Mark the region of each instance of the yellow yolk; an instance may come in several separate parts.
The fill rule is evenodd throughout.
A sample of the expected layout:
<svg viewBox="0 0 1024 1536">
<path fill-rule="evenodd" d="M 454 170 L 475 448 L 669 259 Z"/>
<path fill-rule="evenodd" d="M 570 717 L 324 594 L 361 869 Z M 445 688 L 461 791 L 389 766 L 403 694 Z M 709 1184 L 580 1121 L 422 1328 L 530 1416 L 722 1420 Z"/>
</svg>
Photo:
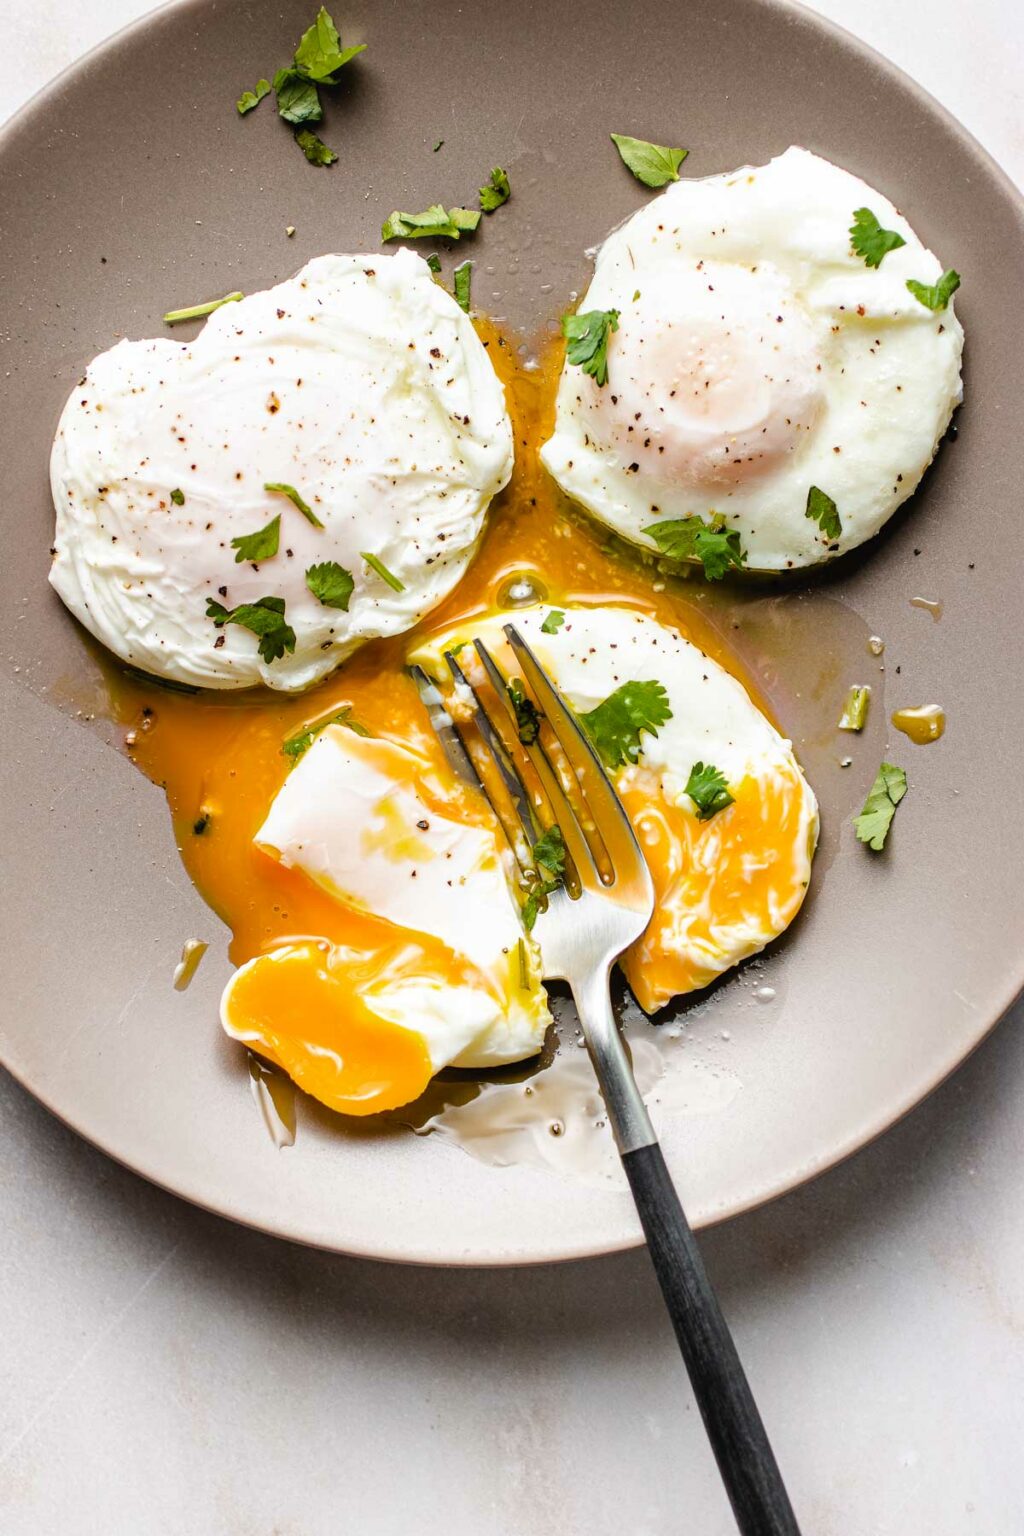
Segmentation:
<svg viewBox="0 0 1024 1536">
<path fill-rule="evenodd" d="M 282 1067 L 299 1086 L 336 1111 L 359 1116 L 397 1107 L 414 1100 L 427 1086 L 433 1071 L 426 1040 L 419 1033 L 381 1018 L 368 1007 L 362 991 L 396 962 L 413 968 L 425 958 L 403 943 L 372 951 L 332 950 L 310 942 L 286 946 L 252 961 L 237 973 L 224 999 L 223 1016 L 226 1029 L 264 1057 Z"/>
<path fill-rule="evenodd" d="M 747 777 L 733 789 L 735 802 L 704 822 L 685 806 L 670 804 L 657 786 L 642 774 L 622 790 L 622 798 L 648 862 L 655 887 L 655 913 L 646 931 L 623 959 L 623 969 L 640 1006 L 649 1014 L 665 1006 L 673 997 L 708 985 L 725 967 L 758 950 L 794 916 L 805 895 L 806 864 L 794 835 L 802 814 L 804 791 L 797 771 L 780 765 L 762 777 Z M 706 957 L 703 965 L 694 961 L 693 950 Z M 723 945 L 729 945 L 729 959 L 723 964 Z M 681 935 L 690 954 L 683 953 Z"/>
</svg>

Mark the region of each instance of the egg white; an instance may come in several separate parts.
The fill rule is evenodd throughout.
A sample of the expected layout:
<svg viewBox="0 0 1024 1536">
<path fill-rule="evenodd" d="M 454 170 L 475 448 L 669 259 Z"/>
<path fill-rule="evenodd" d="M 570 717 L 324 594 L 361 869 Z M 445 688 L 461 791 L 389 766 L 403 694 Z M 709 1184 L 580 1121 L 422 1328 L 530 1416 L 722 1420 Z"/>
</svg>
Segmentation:
<svg viewBox="0 0 1024 1536">
<path fill-rule="evenodd" d="M 404 249 L 393 255 L 328 255 L 312 261 L 292 279 L 213 312 L 195 340 L 124 341 L 95 359 L 65 406 L 51 454 L 51 483 L 57 518 L 51 583 L 72 612 L 109 649 L 128 663 L 168 679 L 209 688 L 304 688 L 326 674 L 363 641 L 409 628 L 454 587 L 474 550 L 489 502 L 509 479 L 514 451 L 504 392 L 472 323 L 421 258 Z M 267 595 L 283 597 L 296 640 L 295 653 L 270 662 L 259 657 L 257 636 L 235 624 L 217 630 L 205 611 L 208 598 L 231 608 Z M 336 560 L 356 582 L 347 611 L 323 606 L 305 585 L 307 567 Z M 280 513 L 280 552 L 257 566 L 236 563 L 231 538 L 256 532 Z M 318 530 L 283 496 L 264 491 L 266 481 L 294 485 L 325 526 Z M 362 561 L 362 551 L 375 555 L 405 588 L 398 593 Z"/>
<path fill-rule="evenodd" d="M 645 530 L 659 521 L 694 516 L 738 530 L 750 569 L 779 570 L 833 558 L 871 538 L 921 481 L 961 397 L 962 329 L 952 307 L 933 313 L 907 290 L 907 279 L 933 284 L 943 269 L 888 198 L 849 172 L 795 146 L 766 165 L 672 184 L 608 237 L 598 253 L 594 276 L 578 310 L 619 310 L 619 330 L 608 339 L 608 382 L 602 387 L 569 362 L 560 379 L 554 435 L 542 448 L 541 459 L 565 492 L 624 537 L 654 551 L 658 545 Z M 864 207 L 907 242 L 872 269 L 852 250 L 849 232 L 855 210 Z M 808 489 L 815 485 L 835 501 L 843 528 L 836 540 L 806 516 Z"/>
</svg>

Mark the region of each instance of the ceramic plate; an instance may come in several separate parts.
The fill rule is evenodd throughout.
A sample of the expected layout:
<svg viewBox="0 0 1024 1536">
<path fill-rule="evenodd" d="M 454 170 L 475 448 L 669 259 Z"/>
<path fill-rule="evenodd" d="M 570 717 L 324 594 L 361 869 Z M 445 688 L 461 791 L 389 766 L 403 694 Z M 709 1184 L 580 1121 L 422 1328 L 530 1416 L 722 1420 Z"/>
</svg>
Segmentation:
<svg viewBox="0 0 1024 1536">
<path fill-rule="evenodd" d="M 514 1128 L 511 1164 L 396 1126 L 348 1129 L 303 1099 L 294 1146 L 278 1151 L 254 1107 L 245 1063 L 216 1027 L 216 1000 L 227 973 L 226 933 L 190 885 L 177 856 L 164 797 L 127 762 L 105 710 L 95 657 L 46 584 L 52 515 L 45 469 L 62 402 L 92 356 L 120 337 L 160 334 L 163 310 L 212 294 L 268 286 L 323 250 L 378 250 L 381 219 L 392 209 L 470 198 L 493 164 L 509 168 L 515 195 L 475 240 L 476 301 L 532 344 L 587 281 L 587 249 L 647 198 L 608 144 L 610 129 L 690 147 L 685 173 L 696 177 L 764 160 L 797 142 L 847 167 L 894 198 L 925 241 L 964 276 L 957 307 L 967 332 L 966 405 L 921 492 L 861 559 L 739 609 L 737 637 L 821 797 L 825 835 L 809 902 L 788 936 L 766 957 L 655 1028 L 633 1022 L 634 1048 L 693 1220 L 708 1224 L 763 1201 L 826 1168 L 900 1117 L 967 1055 L 1008 1005 L 1022 984 L 1020 571 L 1023 550 L 1024 416 L 1019 370 L 1024 261 L 1021 203 L 1003 176 L 964 131 L 895 69 L 806 11 L 756 0 L 655 1 L 581 9 L 570 0 L 512 0 L 469 7 L 451 0 L 349 0 L 337 14 L 346 38 L 370 44 L 329 111 L 323 135 L 341 154 L 331 171 L 308 168 L 269 105 L 240 120 L 235 96 L 286 58 L 312 17 L 313 1 L 193 0 L 164 9 L 103 46 L 38 97 L 0 136 L 0 519 L 4 998 L 0 1042 L 4 1064 L 53 1111 L 124 1164 L 205 1207 L 289 1238 L 356 1253 L 413 1261 L 511 1263 L 591 1254 L 637 1243 L 637 1221 L 590 1111 L 568 1136 Z M 850 821 L 886 751 L 907 767 L 911 788 L 884 856 L 855 845 Z M 950 721 L 944 739 L 924 748 L 888 736 L 887 716 L 896 705 L 941 702 Z M 841 770 L 835 707 L 852 680 L 876 686 L 870 727 Z M 205 937 L 211 949 L 187 993 L 170 987 L 183 939 Z M 584 1104 L 586 1062 L 566 1024 L 568 1088 Z M 886 639 L 881 659 L 865 649 L 872 632 Z"/>
</svg>

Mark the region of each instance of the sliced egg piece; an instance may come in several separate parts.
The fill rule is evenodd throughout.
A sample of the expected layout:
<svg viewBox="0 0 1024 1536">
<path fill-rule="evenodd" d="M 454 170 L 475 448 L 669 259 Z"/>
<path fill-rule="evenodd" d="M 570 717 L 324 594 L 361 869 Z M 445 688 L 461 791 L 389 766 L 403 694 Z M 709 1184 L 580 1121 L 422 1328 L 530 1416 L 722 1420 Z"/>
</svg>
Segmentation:
<svg viewBox="0 0 1024 1536">
<path fill-rule="evenodd" d="M 462 642 L 482 638 L 509 679 L 521 675 L 501 627 L 511 619 L 577 713 L 585 716 L 626 683 L 657 682 L 665 689 L 671 716 L 655 732 L 641 733 L 638 760 L 611 771 L 650 867 L 656 891 L 655 913 L 646 931 L 621 962 L 638 1002 L 650 1014 L 677 996 L 702 987 L 779 936 L 798 912 L 807 891 L 818 828 L 817 803 L 791 748 L 734 677 L 676 631 L 635 610 L 619 607 L 565 608 L 561 625 L 548 634 L 543 627 L 552 609 L 544 605 L 488 616 L 436 637 L 413 650 L 410 657 L 449 690 L 443 651 Z M 725 807 L 706 817 L 686 788 L 698 763 L 719 769 L 731 798 Z M 471 644 L 458 654 L 465 668 L 475 668 Z"/>
</svg>

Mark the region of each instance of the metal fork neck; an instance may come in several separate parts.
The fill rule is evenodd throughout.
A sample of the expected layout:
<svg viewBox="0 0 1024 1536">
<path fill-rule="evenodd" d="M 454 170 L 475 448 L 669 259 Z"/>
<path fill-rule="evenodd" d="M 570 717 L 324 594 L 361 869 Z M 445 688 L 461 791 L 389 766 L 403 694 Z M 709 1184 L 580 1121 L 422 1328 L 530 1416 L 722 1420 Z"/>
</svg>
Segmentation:
<svg viewBox="0 0 1024 1536">
<path fill-rule="evenodd" d="M 570 983 L 587 1044 L 619 1151 L 623 1154 L 655 1144 L 657 1139 L 645 1105 L 635 1080 L 627 1047 L 614 1016 L 609 995 L 609 965 L 598 967 L 584 980 Z"/>
</svg>

